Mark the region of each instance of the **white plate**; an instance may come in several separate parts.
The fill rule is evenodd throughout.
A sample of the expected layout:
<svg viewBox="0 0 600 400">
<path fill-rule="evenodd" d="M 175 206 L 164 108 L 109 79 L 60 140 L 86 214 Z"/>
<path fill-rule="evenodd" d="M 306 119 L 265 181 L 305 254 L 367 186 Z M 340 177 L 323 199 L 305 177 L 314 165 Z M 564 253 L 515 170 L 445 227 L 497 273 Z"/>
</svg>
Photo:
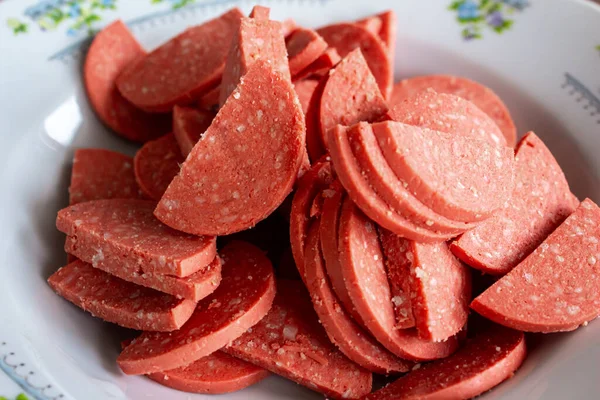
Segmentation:
<svg viewBox="0 0 600 400">
<path fill-rule="evenodd" d="M 44 280 L 64 262 L 63 237 L 54 227 L 56 211 L 66 205 L 70 161 L 75 147 L 104 147 L 132 153 L 135 148 L 107 131 L 92 114 L 81 86 L 80 72 L 81 50 L 88 30 L 73 28 L 83 18 L 73 9 L 53 30 L 50 18 L 52 4 L 68 12 L 63 0 L 31 1 L 11 0 L 0 2 L 0 132 L 2 136 L 0 183 L 0 221 L 2 232 L 0 250 L 0 367 L 36 399 L 111 399 L 195 399 L 204 397 L 170 390 L 141 377 L 127 377 L 120 372 L 115 362 L 119 347 L 119 330 L 89 316 L 54 295 Z M 275 19 L 292 16 L 302 25 L 317 26 L 335 21 L 353 19 L 392 7 L 398 14 L 398 42 L 395 79 L 425 73 L 451 73 L 473 78 L 493 88 L 507 103 L 521 134 L 534 129 L 555 153 L 577 195 L 600 201 L 600 6 L 584 1 L 538 0 L 521 9 L 506 5 L 527 3 L 519 0 L 502 1 L 504 19 L 514 20 L 511 27 L 499 35 L 486 23 L 459 25 L 457 15 L 468 17 L 473 10 L 463 5 L 460 10 L 449 10 L 450 0 L 429 1 L 357 0 L 275 1 L 260 2 L 272 7 Z M 488 399 L 540 399 L 551 400 L 600 398 L 600 322 L 594 322 L 574 333 L 544 336 L 515 377 L 484 397 Z M 190 25 L 196 24 L 240 2 L 221 0 L 193 1 L 179 9 L 172 9 L 184 0 L 154 2 L 150 0 L 114 1 L 116 9 L 93 9 L 99 20 L 91 22 L 96 29 L 116 18 L 123 18 L 144 45 L 151 48 Z M 223 397 L 231 399 L 320 398 L 320 396 L 274 376 L 249 389 Z M 466 41 L 461 31 L 465 28 L 483 37 Z M 245 0 L 240 4 L 247 12 L 253 3 Z M 80 0 L 88 7 L 94 0 Z M 9 386 L 0 394 L 11 395 Z M 3 377 L 0 384 L 6 386 L 8 381 Z M 111 1 L 96 0 L 109 6 Z"/>
</svg>

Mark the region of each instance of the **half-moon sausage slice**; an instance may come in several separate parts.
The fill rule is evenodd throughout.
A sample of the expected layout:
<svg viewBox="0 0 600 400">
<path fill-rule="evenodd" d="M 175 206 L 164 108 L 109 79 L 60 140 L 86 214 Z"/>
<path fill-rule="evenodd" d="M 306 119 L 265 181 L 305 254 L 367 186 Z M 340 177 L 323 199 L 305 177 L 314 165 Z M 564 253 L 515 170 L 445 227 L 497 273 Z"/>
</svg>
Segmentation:
<svg viewBox="0 0 600 400">
<path fill-rule="evenodd" d="M 573 330 L 597 317 L 600 313 L 600 214 L 600 208 L 589 199 L 585 199 L 580 205 L 539 247 L 512 270 L 473 301 L 471 307 L 480 314 L 495 322 L 512 328 L 530 332 L 552 332 Z"/>
<path fill-rule="evenodd" d="M 225 235 L 248 229 L 271 214 L 283 201 L 292 189 L 305 154 L 305 129 L 304 116 L 291 82 L 272 69 L 269 64 L 261 61 L 255 63 L 214 119 L 210 126 L 184 162 L 179 175 L 174 178 L 155 210 L 155 214 L 163 223 L 177 230 L 199 235 Z"/>
</svg>

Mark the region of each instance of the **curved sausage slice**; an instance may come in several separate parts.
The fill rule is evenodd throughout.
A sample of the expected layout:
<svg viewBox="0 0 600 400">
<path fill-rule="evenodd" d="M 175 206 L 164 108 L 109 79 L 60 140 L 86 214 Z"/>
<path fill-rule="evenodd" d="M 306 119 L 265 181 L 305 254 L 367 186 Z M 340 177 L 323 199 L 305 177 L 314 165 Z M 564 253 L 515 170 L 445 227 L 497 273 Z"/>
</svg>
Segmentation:
<svg viewBox="0 0 600 400">
<path fill-rule="evenodd" d="M 303 111 L 306 116 L 306 114 L 312 97 L 320 81 L 313 79 L 307 79 L 294 82 L 294 88 L 300 102 Z"/>
<path fill-rule="evenodd" d="M 516 370 L 520 367 L 526 356 L 526 349 L 525 338 L 522 332 L 515 331 L 501 327 L 496 326 L 481 334 L 469 342 L 455 354 L 445 359 L 433 362 L 411 372 L 380 390 L 364 397 L 364 400 L 401 400 L 468 399 L 473 398 L 491 389 L 512 376 Z"/>
<path fill-rule="evenodd" d="M 327 44 L 320 35 L 313 30 L 305 28 L 300 28 L 293 31 L 286 40 L 286 44 L 290 74 L 294 77 L 315 61 L 327 48 Z"/>
<path fill-rule="evenodd" d="M 463 222 L 474 222 L 484 220 L 500 209 L 509 198 L 512 191 L 514 175 L 514 154 L 511 148 L 492 145 L 485 141 L 435 131 L 390 121 L 372 124 L 373 131 L 388 163 L 405 186 L 418 199 L 437 213 L 450 219 Z"/>
<path fill-rule="evenodd" d="M 292 189 L 305 154 L 305 126 L 303 113 L 291 83 L 273 70 L 266 62 L 258 61 L 249 71 L 221 109 L 210 126 L 182 165 L 180 173 L 173 180 L 157 206 L 155 214 L 163 223 L 175 229 L 193 234 L 224 235 L 248 229 L 271 214 L 283 201 Z"/>
<path fill-rule="evenodd" d="M 495 215 L 464 234 L 451 245 L 452 252 L 467 264 L 486 273 L 494 275 L 502 275 L 508 272 L 528 255 L 559 225 L 575 210 L 580 202 L 574 200 L 563 172 L 548 148 L 533 132 L 529 132 L 518 145 L 515 157 L 515 183 L 511 198 L 504 208 Z"/>
<path fill-rule="evenodd" d="M 379 237 L 383 252 L 387 274 L 390 286 L 391 298 L 396 318 L 396 328 L 401 329 L 406 329 L 415 327 L 415 316 L 413 312 L 412 301 L 412 290 L 410 278 L 410 269 L 412 264 L 408 257 L 409 245 L 410 241 L 406 240 L 391 232 L 383 228 L 379 228 Z"/>
<path fill-rule="evenodd" d="M 348 130 L 353 128 L 338 126 L 328 132 L 328 146 L 333 164 L 338 178 L 352 199 L 362 211 L 381 226 L 401 236 L 423 242 L 446 240 L 447 235 L 439 234 L 419 226 L 413 223 L 389 207 L 378 195 L 367 182 L 353 153 L 348 138 Z"/>
<path fill-rule="evenodd" d="M 232 40 L 220 87 L 219 105 L 223 105 L 229 96 L 236 88 L 242 78 L 258 60 L 269 64 L 273 70 L 285 79 L 290 80 L 290 73 L 285 42 L 282 32 L 282 26 L 280 22 L 267 19 L 244 18 L 239 23 Z"/>
<path fill-rule="evenodd" d="M 365 326 L 354 306 L 346 288 L 342 271 L 342 266 L 340 262 L 339 243 L 339 219 L 343 201 L 346 196 L 344 191 L 339 181 L 334 181 L 328 188 L 323 190 L 322 194 L 324 198 L 320 222 L 320 243 L 326 270 L 333 290 L 337 298 L 345 309 L 352 317 L 356 321 L 363 326 Z"/>
<path fill-rule="evenodd" d="M 134 168 L 136 180 L 139 186 L 148 197 L 156 201 L 160 200 L 162 196 L 173 179 L 178 173 L 180 169 L 180 165 L 185 159 L 182 155 L 178 143 L 173 134 L 168 134 L 160 138 L 146 143 L 142 147 L 136 154 L 134 158 Z"/>
<path fill-rule="evenodd" d="M 292 201 L 290 216 L 290 241 L 293 257 L 300 276 L 304 281 L 304 252 L 305 242 L 310 222 L 312 218 L 311 209 L 315 201 L 316 197 L 321 195 L 321 192 L 329 186 L 333 180 L 331 166 L 328 160 L 321 160 L 314 164 L 310 170 L 303 175 L 299 182 Z"/>
<path fill-rule="evenodd" d="M 360 50 L 356 49 L 348 54 L 332 71 L 327 78 L 320 100 L 319 114 L 320 126 L 323 143 L 326 143 L 327 132 L 339 124 L 346 126 L 350 126 L 362 121 L 370 122 L 380 119 L 387 111 L 387 105 L 367 64 Z"/>
<path fill-rule="evenodd" d="M 200 110 L 194 108 L 175 106 L 173 110 L 173 133 L 183 156 L 182 163 L 198 141 L 202 135 L 209 127 L 215 115 L 212 111 Z"/>
<path fill-rule="evenodd" d="M 468 305 L 471 299 L 471 277 L 469 269 L 453 256 L 445 242 L 429 243 L 422 243 L 405 240 L 406 251 L 405 256 L 409 263 L 409 277 L 412 311 L 415 318 L 417 331 L 423 339 L 434 341 L 442 341 L 459 333 L 467 323 L 468 311 Z"/>
<path fill-rule="evenodd" d="M 467 136 L 484 140 L 496 145 L 506 145 L 506 140 L 502 132 L 493 120 L 485 113 L 472 103 L 456 95 L 435 92 L 433 89 L 429 88 L 407 98 L 393 106 L 388 113 L 391 119 L 398 122 L 453 134 Z"/>
<path fill-rule="evenodd" d="M 367 29 L 378 36 L 382 40 L 386 47 L 390 56 L 390 60 L 393 61 L 394 59 L 396 39 L 397 18 L 394 10 L 388 10 L 384 12 L 358 21 L 357 24 L 362 25 Z"/>
<path fill-rule="evenodd" d="M 118 75 L 136 67 L 137 62 L 146 55 L 145 51 L 133 36 L 121 20 L 117 20 L 106 27 L 96 35 L 87 53 L 83 70 L 85 88 L 92 107 L 99 118 L 116 133 L 127 139 L 138 142 L 145 142 L 159 137 L 169 132 L 171 123 L 169 115 L 154 115 L 145 112 L 136 107 L 123 97 L 117 88 L 116 82 Z"/>
<path fill-rule="evenodd" d="M 79 149 L 75 151 L 69 189 L 69 204 L 72 205 L 83 202 L 94 200 L 117 198 L 145 198 L 135 179 L 133 158 L 120 153 L 103 149 Z"/>
<path fill-rule="evenodd" d="M 345 312 L 330 287 L 324 266 L 319 240 L 319 222 L 315 221 L 310 228 L 306 243 L 305 268 L 306 286 L 311 296 L 314 309 L 330 340 L 350 359 L 366 369 L 381 374 L 388 374 L 394 372 L 407 372 L 412 364 L 395 357 L 384 348 L 365 331 L 353 321 L 352 317 Z"/>
<path fill-rule="evenodd" d="M 508 146 L 513 147 L 516 142 L 516 128 L 508 109 L 502 101 L 492 90 L 477 82 L 461 77 L 446 75 L 427 75 L 410 78 L 399 82 L 394 85 L 390 102 L 392 107 L 403 100 L 427 89 L 431 88 L 437 92 L 455 95 L 463 98 L 472 103 L 492 118 L 502 132 L 506 140 Z"/>
<path fill-rule="evenodd" d="M 214 87 L 214 88 L 207 92 L 198 99 L 197 103 L 197 107 L 202 110 L 205 110 L 210 112 L 218 110 L 219 106 L 220 88 L 220 83 L 219 86 Z"/>
<path fill-rule="evenodd" d="M 393 84 L 393 70 L 388 52 L 385 44 L 375 35 L 359 25 L 351 23 L 340 23 L 331 25 L 318 29 L 317 32 L 327 43 L 330 47 L 335 48 L 341 57 L 344 58 L 350 53 L 359 47 L 378 85 L 381 92 L 386 99 L 389 98 Z"/>
<path fill-rule="evenodd" d="M 233 35 L 243 15 L 237 7 L 222 15 L 200 25 L 187 29 L 142 58 L 132 67 L 121 73 L 117 79 L 117 86 L 122 95 L 140 109 L 150 112 L 168 112 L 176 105 L 185 105 L 193 103 L 196 99 L 217 85 L 221 77 Z"/>
<path fill-rule="evenodd" d="M 270 8 L 258 5 L 255 5 L 252 10 L 249 16 L 251 18 L 253 18 L 261 20 L 269 20 L 270 16 Z"/>
<path fill-rule="evenodd" d="M 93 267 L 108 273 L 124 280 L 130 282 L 162 292 L 170 294 L 178 298 L 182 298 L 197 302 L 209 295 L 217 288 L 221 280 L 221 262 L 219 257 L 215 257 L 212 262 L 201 270 L 186 277 L 179 277 L 147 271 L 133 270 L 124 267 L 118 262 L 96 262 Z M 79 239 L 68 235 L 65 244 L 65 251 L 70 255 L 81 258 L 87 254 L 81 250 Z"/>
<path fill-rule="evenodd" d="M 313 62 L 295 76 L 293 80 L 299 80 L 309 78 L 317 78 L 325 76 L 329 71 L 341 61 L 341 58 L 335 48 L 329 47 Z"/>
<path fill-rule="evenodd" d="M 277 295 L 269 313 L 257 324 L 223 350 L 236 357 L 259 366 L 333 399 L 358 398 L 369 393 L 372 386 L 372 374 L 348 359 L 332 344 L 318 321 L 309 297 L 301 282 L 295 281 L 278 280 Z"/>
<path fill-rule="evenodd" d="M 48 278 L 48 283 L 57 294 L 91 314 L 104 320 L 128 328 L 147 331 L 172 331 L 180 328 L 191 316 L 196 306 L 195 301 L 182 299 L 128 282 L 95 268 L 79 259 L 60 269 Z"/>
<path fill-rule="evenodd" d="M 168 370 L 188 365 L 195 361 L 216 351 L 241 335 L 265 316 L 271 307 L 275 293 L 275 280 L 271 263 L 259 249 L 245 242 L 231 242 L 221 252 L 223 263 L 222 282 L 213 294 L 199 303 L 191 317 L 181 329 L 171 333 L 157 333 L 145 332 L 128 345 L 116 360 L 126 374 L 146 374 Z"/>
<path fill-rule="evenodd" d="M 58 229 L 66 234 L 73 242 L 77 257 L 101 269 L 101 265 L 116 265 L 132 274 L 145 272 L 186 277 L 207 267 L 216 256 L 216 241 L 214 237 L 199 237 L 186 234 L 174 230 L 161 223 L 152 214 L 155 203 L 151 201 L 130 199 L 112 199 L 110 200 L 97 200 L 70 206 L 58 212 L 56 223 Z"/>
<path fill-rule="evenodd" d="M 374 191 L 394 210 L 415 224 L 425 229 L 435 232 L 448 238 L 458 235 L 473 227 L 473 224 L 467 224 L 451 220 L 436 213 L 419 201 L 402 183 L 395 174 L 386 160 L 370 125 L 366 123 L 360 123 L 347 131 L 352 150 L 357 162 Z"/>
<path fill-rule="evenodd" d="M 206 394 L 220 394 L 234 392 L 243 389 L 261 381 L 271 374 L 267 370 L 228 355 L 221 351 L 217 351 L 200 359 L 187 366 L 166 371 L 149 374 L 148 377 L 164 386 L 186 392 Z"/>
<path fill-rule="evenodd" d="M 327 81 L 327 77 L 321 77 L 309 101 L 305 114 L 306 130 L 306 146 L 308 157 L 311 162 L 315 162 L 321 159 L 326 153 L 325 147 L 326 147 L 321 130 L 320 119 L 320 106 L 324 88 Z"/>
<path fill-rule="evenodd" d="M 399 330 L 395 327 L 396 323 L 389 284 L 384 263 L 376 226 L 362 214 L 348 197 L 343 204 L 340 219 L 339 236 L 340 258 L 344 279 L 349 296 L 369 331 L 386 348 L 399 357 L 415 361 L 436 359 L 446 357 L 457 348 L 457 340 L 453 337 L 444 342 L 430 342 L 419 338 L 415 329 Z"/>
<path fill-rule="evenodd" d="M 585 199 L 575 211 L 554 232 L 550 234 L 538 248 L 507 274 L 474 300 L 471 306 L 475 311 L 489 319 L 502 325 L 528 332 L 552 332 L 573 330 L 600 315 L 600 216 L 600 208 L 589 199 Z"/>
</svg>

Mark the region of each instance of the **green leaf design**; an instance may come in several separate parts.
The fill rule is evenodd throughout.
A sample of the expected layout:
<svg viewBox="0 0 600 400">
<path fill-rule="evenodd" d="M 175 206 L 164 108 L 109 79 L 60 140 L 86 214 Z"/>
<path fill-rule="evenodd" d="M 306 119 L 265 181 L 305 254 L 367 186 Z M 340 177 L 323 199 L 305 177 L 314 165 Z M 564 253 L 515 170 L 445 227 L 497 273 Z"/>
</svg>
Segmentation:
<svg viewBox="0 0 600 400">
<path fill-rule="evenodd" d="M 501 33 L 510 28 L 513 24 L 513 20 L 505 20 L 501 25 L 493 28 L 497 33 Z"/>
<path fill-rule="evenodd" d="M 101 19 L 98 15 L 94 14 L 90 14 L 92 15 L 89 15 L 84 18 L 84 23 L 89 26 L 90 25 L 94 22 L 96 21 L 100 21 Z"/>
<path fill-rule="evenodd" d="M 15 399 L 16 400 L 29 400 L 29 399 L 24 393 L 20 393 Z M 0 396 L 0 400 L 9 400 L 8 398 L 4 396 Z"/>
<path fill-rule="evenodd" d="M 594 48 L 599 51 L 600 51 L 600 45 L 598 45 Z"/>
<path fill-rule="evenodd" d="M 484 17 L 482 16 L 477 16 L 479 17 L 471 18 L 463 18 L 457 17 L 457 21 L 461 24 L 467 24 L 476 23 L 480 22 L 484 20 Z"/>
<path fill-rule="evenodd" d="M 17 35 L 23 33 L 27 33 L 28 28 L 27 24 L 22 22 L 15 18 L 8 18 L 6 22 L 7 26 L 12 29 L 14 35 Z M 0 400 L 2 400 L 1 397 Z"/>
<path fill-rule="evenodd" d="M 483 31 L 488 30 L 499 34 L 511 28 L 515 21 L 509 17 L 515 14 L 523 11 L 524 7 L 519 7 L 513 6 L 502 0 L 454 0 L 447 6 L 448 10 L 454 12 L 457 23 L 461 26 L 461 34 L 464 39 L 478 39 L 483 37 Z M 473 9 L 463 11 L 461 6 L 465 5 L 469 1 L 469 5 L 477 8 L 477 17 L 463 17 L 472 13 Z M 600 45 L 596 48 L 600 51 Z"/>
<path fill-rule="evenodd" d="M 504 3 L 498 3 L 496 2 L 491 5 L 487 11 L 488 14 L 493 14 L 491 13 L 497 12 L 502 10 L 502 4 Z"/>
<path fill-rule="evenodd" d="M 449 10 L 458 10 L 458 8 L 466 1 L 464 0 L 456 0 L 458 1 L 453 1 L 448 7 Z M 157 1 L 161 1 L 163 0 L 159 0 Z M 152 0 L 154 1 L 156 0 Z"/>
<path fill-rule="evenodd" d="M 180 0 L 172 6 L 172 9 L 179 9 L 184 7 L 195 2 L 195 0 Z"/>
<path fill-rule="evenodd" d="M 52 9 L 46 13 L 46 17 L 47 17 L 54 21 L 55 24 L 57 25 L 61 22 L 66 18 L 67 14 L 62 11 L 62 10 L 58 8 L 54 8 Z"/>
</svg>

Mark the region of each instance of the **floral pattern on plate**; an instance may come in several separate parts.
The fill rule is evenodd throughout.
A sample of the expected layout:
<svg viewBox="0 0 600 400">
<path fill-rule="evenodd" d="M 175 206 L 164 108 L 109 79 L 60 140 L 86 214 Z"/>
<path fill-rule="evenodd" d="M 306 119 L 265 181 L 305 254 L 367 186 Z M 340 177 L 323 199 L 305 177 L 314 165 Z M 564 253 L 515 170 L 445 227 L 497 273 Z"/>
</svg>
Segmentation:
<svg viewBox="0 0 600 400">
<path fill-rule="evenodd" d="M 511 28 L 514 22 L 513 16 L 518 12 L 522 11 L 530 5 L 528 0 L 455 0 L 447 7 L 458 15 L 456 17 L 458 22 L 463 28 L 460 33 L 465 40 L 482 39 L 484 31 L 488 30 L 500 34 Z"/>
<path fill-rule="evenodd" d="M 97 31 L 96 23 L 103 20 L 104 14 L 108 11 L 117 9 L 118 0 L 40 0 L 38 3 L 25 9 L 23 13 L 27 20 L 12 17 L 7 19 L 6 24 L 12 31 L 14 35 L 24 34 L 30 31 L 30 25 L 35 25 L 42 31 L 49 31 L 54 30 L 60 26 L 67 26 L 66 34 L 70 36 L 92 35 Z M 148 0 L 152 4 L 168 3 L 172 9 L 178 9 L 196 2 L 196 0 Z"/>
</svg>

